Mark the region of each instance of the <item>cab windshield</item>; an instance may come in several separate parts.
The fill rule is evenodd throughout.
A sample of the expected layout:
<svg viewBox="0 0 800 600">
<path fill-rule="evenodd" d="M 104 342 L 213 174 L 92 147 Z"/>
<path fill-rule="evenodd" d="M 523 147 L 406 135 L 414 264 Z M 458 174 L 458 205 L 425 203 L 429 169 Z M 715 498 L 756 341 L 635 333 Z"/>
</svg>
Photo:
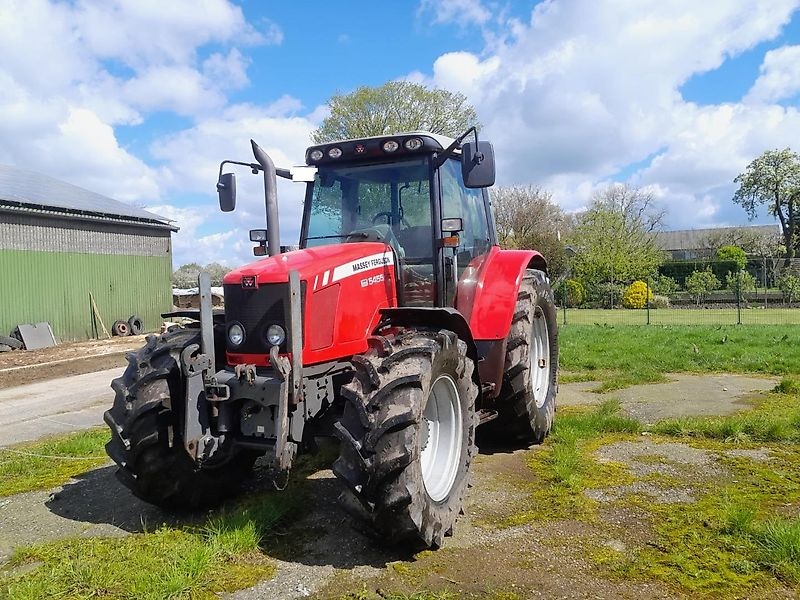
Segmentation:
<svg viewBox="0 0 800 600">
<path fill-rule="evenodd" d="M 378 241 L 392 245 L 403 271 L 405 304 L 430 305 L 433 301 L 433 264 L 434 260 L 429 157 L 387 163 L 320 166 L 308 198 L 307 215 L 301 246 L 306 247 L 351 242 Z"/>
</svg>

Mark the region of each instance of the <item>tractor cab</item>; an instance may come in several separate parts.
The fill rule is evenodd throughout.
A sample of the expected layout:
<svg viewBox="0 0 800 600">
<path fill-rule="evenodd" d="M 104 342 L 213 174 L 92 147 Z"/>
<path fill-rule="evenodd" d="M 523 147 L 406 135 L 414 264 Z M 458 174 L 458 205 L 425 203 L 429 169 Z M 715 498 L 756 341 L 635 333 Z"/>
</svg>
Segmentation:
<svg viewBox="0 0 800 600">
<path fill-rule="evenodd" d="M 433 134 L 416 132 L 331 143 L 309 148 L 306 153 L 306 164 L 316 168 L 314 180 L 308 184 L 300 241 L 300 248 L 311 248 L 323 245 L 372 241 L 390 245 L 397 260 L 397 303 L 402 306 L 453 306 L 459 279 L 478 268 L 496 239 L 488 195 L 484 189 L 494 181 L 493 151 L 489 142 L 478 142 L 483 153 L 477 161 L 474 143 L 465 144 L 468 154 L 463 152 L 456 140 Z"/>
</svg>

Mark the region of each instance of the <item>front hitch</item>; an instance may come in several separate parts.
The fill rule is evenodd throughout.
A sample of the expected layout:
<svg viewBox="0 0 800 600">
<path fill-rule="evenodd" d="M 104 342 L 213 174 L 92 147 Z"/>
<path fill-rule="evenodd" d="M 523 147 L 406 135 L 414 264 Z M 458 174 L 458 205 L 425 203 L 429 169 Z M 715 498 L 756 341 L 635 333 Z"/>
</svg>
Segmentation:
<svg viewBox="0 0 800 600">
<path fill-rule="evenodd" d="M 185 401 L 183 431 L 184 446 L 188 454 L 198 465 L 213 455 L 225 440 L 231 417 L 239 416 L 242 437 L 234 437 L 234 442 L 272 453 L 275 465 L 281 470 L 288 470 L 291 466 L 296 452 L 303 421 L 294 424 L 293 429 L 291 419 L 305 419 L 302 392 L 302 310 L 300 278 L 298 271 L 290 271 L 288 291 L 289 316 L 289 351 L 291 359 L 278 354 L 278 347 L 273 347 L 270 353 L 271 372 L 258 374 L 254 365 L 237 365 L 234 370 L 224 369 L 215 373 L 214 366 L 213 320 L 211 305 L 210 280 L 204 272 L 199 279 L 202 348 L 195 344 L 188 347 L 181 353 L 180 360 L 185 383 Z M 253 413 L 264 410 L 274 410 L 274 421 L 267 422 L 252 418 Z M 212 413 L 220 420 L 218 435 L 213 434 L 211 428 Z M 294 428 L 296 440 L 290 434 Z"/>
</svg>

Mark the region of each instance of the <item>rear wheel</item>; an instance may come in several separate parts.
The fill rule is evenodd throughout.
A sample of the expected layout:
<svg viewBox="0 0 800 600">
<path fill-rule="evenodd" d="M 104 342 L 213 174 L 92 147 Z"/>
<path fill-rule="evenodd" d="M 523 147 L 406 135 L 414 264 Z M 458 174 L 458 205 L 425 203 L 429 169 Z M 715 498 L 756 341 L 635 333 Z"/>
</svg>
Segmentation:
<svg viewBox="0 0 800 600">
<path fill-rule="evenodd" d="M 341 389 L 347 401 L 342 419 L 336 426 L 341 442 L 340 456 L 334 464 L 334 471 L 347 487 L 344 500 L 357 499 L 359 510 L 355 512 L 389 542 L 417 547 L 439 547 L 462 510 L 470 466 L 476 451 L 475 441 L 477 385 L 473 379 L 474 363 L 466 354 L 466 344 L 449 331 L 414 330 L 392 336 L 371 338 L 371 348 L 365 355 L 353 357 L 356 373 L 352 382 Z"/>
<path fill-rule="evenodd" d="M 180 352 L 190 344 L 200 344 L 200 332 L 196 330 L 181 330 L 158 337 L 150 335 L 145 346 L 135 353 L 128 353 L 128 366 L 124 374 L 111 383 L 116 394 L 114 404 L 104 417 L 112 432 L 112 437 L 106 446 L 107 453 L 119 465 L 118 478 L 139 498 L 162 507 L 190 509 L 217 504 L 237 490 L 242 482 L 249 474 L 258 455 L 224 444 L 199 468 L 185 451 L 181 437 L 181 421 L 178 411 L 182 406 L 185 388 L 180 368 Z"/>
<path fill-rule="evenodd" d="M 523 277 L 507 342 L 504 382 L 497 405 L 499 418 L 492 423 L 494 431 L 540 444 L 551 430 L 554 415 L 557 387 L 558 359 L 557 321 L 553 294 L 545 275 L 541 270 L 528 269 Z"/>
</svg>

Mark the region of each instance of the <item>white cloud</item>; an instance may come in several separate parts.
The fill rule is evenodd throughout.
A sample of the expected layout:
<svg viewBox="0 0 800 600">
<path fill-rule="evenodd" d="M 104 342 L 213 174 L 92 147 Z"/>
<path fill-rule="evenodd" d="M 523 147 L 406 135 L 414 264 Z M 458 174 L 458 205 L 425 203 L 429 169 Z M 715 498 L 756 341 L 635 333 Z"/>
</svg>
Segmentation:
<svg viewBox="0 0 800 600">
<path fill-rule="evenodd" d="M 413 72 L 409 77 L 465 93 L 476 107 L 487 138 L 496 144 L 499 183 L 537 182 L 553 189 L 558 200 L 570 211 L 584 206 L 595 184 L 608 179 L 628 165 L 657 153 L 652 165 L 635 176 L 637 183 L 660 185 L 675 221 L 690 222 L 693 211 L 706 217 L 711 210 L 723 220 L 736 209 L 729 203 L 732 178 L 754 157 L 767 148 L 786 145 L 797 140 L 797 111 L 769 105 L 759 109 L 741 104 L 700 107 L 682 99 L 680 87 L 693 76 L 716 68 L 729 58 L 777 36 L 799 4 L 796 0 L 777 0 L 771 3 L 634 0 L 547 0 L 536 5 L 528 22 L 506 21 L 504 29 L 491 37 L 482 56 L 463 52 L 445 54 L 435 61 L 430 77 Z M 787 67 L 788 57 L 770 63 Z"/>
<path fill-rule="evenodd" d="M 228 264 L 235 264 L 234 256 L 244 260 L 252 258 L 247 231 L 265 224 L 263 175 L 253 176 L 247 168 L 227 166 L 237 174 L 237 209 L 232 213 L 219 213 L 215 186 L 221 161 L 225 159 L 254 162 L 250 139 L 253 139 L 269 153 L 277 167 L 286 167 L 303 163 L 305 149 L 310 143 L 310 135 L 317 123 L 309 118 L 293 115 L 299 108 L 298 102 L 290 97 L 282 97 L 273 104 L 265 106 L 243 105 L 232 105 L 219 116 L 208 118 L 192 127 L 158 140 L 151 146 L 151 154 L 164 163 L 159 172 L 168 194 L 172 191 L 191 192 L 204 201 L 202 205 L 207 224 L 213 222 L 217 228 L 235 232 L 227 241 L 237 241 L 219 248 L 222 258 L 229 257 Z M 278 178 L 278 190 L 282 244 L 296 244 L 299 238 L 304 186 Z M 188 237 L 181 232 L 179 237 L 191 240 L 196 236 L 193 231 Z"/>
<path fill-rule="evenodd" d="M 226 0 L 205 0 L 200 7 L 194 0 L 157 1 L 59 2 L 48 0 L 6 0 L 0 13 L 0 157 L 0 161 L 37 170 L 122 200 L 153 204 L 163 196 L 157 173 L 121 144 L 113 127 L 142 125 L 153 112 L 166 112 L 196 118 L 225 109 L 227 93 L 248 85 L 247 69 L 249 61 L 236 46 L 281 43 L 282 33 L 276 23 L 264 20 L 260 31 L 247 23 L 240 7 Z"/>
<path fill-rule="evenodd" d="M 767 52 L 760 68 L 760 75 L 745 98 L 745 102 L 773 102 L 791 98 L 800 92 L 800 46 L 784 46 Z"/>
<path fill-rule="evenodd" d="M 461 26 L 486 24 L 492 16 L 491 11 L 478 0 L 422 0 L 418 11 L 421 16 L 429 13 L 433 14 L 433 23 L 440 24 L 454 22 Z"/>
<path fill-rule="evenodd" d="M 262 33 L 263 43 L 270 45 L 278 45 L 282 44 L 284 37 L 283 31 L 278 24 L 268 19 L 262 19 L 262 27 L 263 31 Z"/>
</svg>

